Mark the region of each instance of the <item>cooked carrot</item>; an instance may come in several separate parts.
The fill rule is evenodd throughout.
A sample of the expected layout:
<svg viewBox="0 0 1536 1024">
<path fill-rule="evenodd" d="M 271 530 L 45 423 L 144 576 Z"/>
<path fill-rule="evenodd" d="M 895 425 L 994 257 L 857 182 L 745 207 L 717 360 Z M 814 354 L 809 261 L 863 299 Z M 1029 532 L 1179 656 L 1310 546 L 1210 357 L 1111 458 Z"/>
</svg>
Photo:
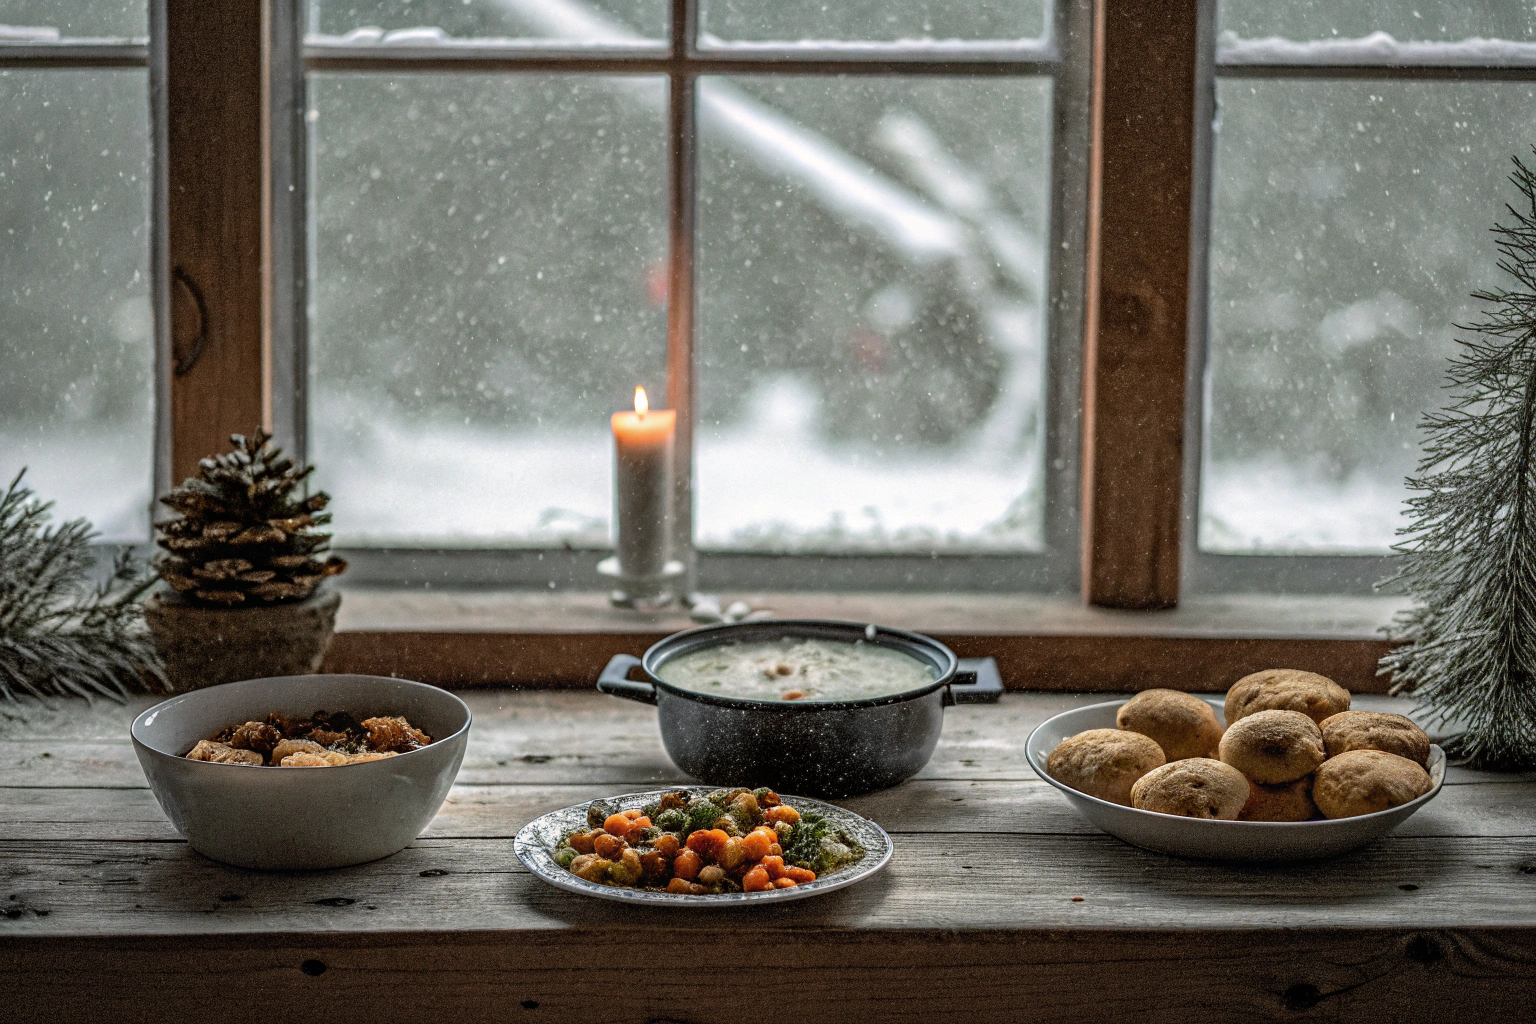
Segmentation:
<svg viewBox="0 0 1536 1024">
<path fill-rule="evenodd" d="M 580 854 L 590 853 L 594 852 L 594 846 L 593 837 L 587 833 L 583 832 L 578 832 L 571 835 L 567 843 Z"/>
<path fill-rule="evenodd" d="M 680 877 L 674 877 L 667 883 L 666 890 L 668 893 L 679 894 L 690 894 L 692 887 L 690 882 Z"/>
<path fill-rule="evenodd" d="M 816 873 L 812 870 L 795 866 L 786 866 L 784 873 L 785 876 L 799 883 L 806 883 L 815 881 L 817 877 Z"/>
<path fill-rule="evenodd" d="M 603 834 L 598 836 L 594 843 L 595 852 L 601 857 L 613 859 L 628 845 L 621 839 L 611 834 Z"/>
<path fill-rule="evenodd" d="M 764 857 L 760 862 L 760 866 L 764 868 L 771 879 L 777 879 L 784 876 L 785 870 L 785 865 L 782 856 L 769 855 Z"/>
<path fill-rule="evenodd" d="M 622 816 L 631 820 L 639 819 L 643 815 L 643 811 L 638 808 L 632 808 L 622 812 Z"/>
<path fill-rule="evenodd" d="M 664 833 L 652 843 L 653 848 L 659 853 L 668 858 L 676 856 L 680 848 L 679 840 L 671 833 Z"/>
<path fill-rule="evenodd" d="M 777 793 L 770 789 L 764 793 L 764 795 L 758 799 L 760 806 L 774 806 L 780 804 L 781 800 Z"/>
<path fill-rule="evenodd" d="M 783 889 L 797 886 L 798 883 L 792 879 L 787 877 L 781 877 L 773 881 L 773 886 L 778 889 Z"/>
<path fill-rule="evenodd" d="M 651 818 L 641 815 L 631 820 L 631 829 L 646 829 L 652 826 Z"/>
<path fill-rule="evenodd" d="M 675 877 L 689 881 L 696 878 L 703 865 L 703 860 L 696 851 L 689 849 L 679 853 L 673 861 L 672 868 Z"/>
<path fill-rule="evenodd" d="M 769 855 L 774 856 L 782 856 L 783 852 L 781 845 L 776 842 L 771 844 L 769 850 Z"/>
<path fill-rule="evenodd" d="M 622 814 L 615 814 L 609 816 L 604 822 L 603 829 L 612 836 L 626 837 L 631 827 L 631 820 Z"/>
<path fill-rule="evenodd" d="M 742 884 L 744 892 L 752 892 L 765 891 L 773 887 L 767 871 L 762 866 L 758 865 L 749 870 L 742 879 Z"/>
<path fill-rule="evenodd" d="M 752 861 L 759 861 L 768 854 L 772 842 L 765 832 L 758 830 L 752 832 L 741 840 L 741 846 L 747 860 Z"/>
<path fill-rule="evenodd" d="M 777 822 L 782 821 L 792 825 L 799 821 L 800 814 L 792 807 L 783 804 L 771 807 L 765 813 L 765 819 L 769 822 Z"/>
</svg>

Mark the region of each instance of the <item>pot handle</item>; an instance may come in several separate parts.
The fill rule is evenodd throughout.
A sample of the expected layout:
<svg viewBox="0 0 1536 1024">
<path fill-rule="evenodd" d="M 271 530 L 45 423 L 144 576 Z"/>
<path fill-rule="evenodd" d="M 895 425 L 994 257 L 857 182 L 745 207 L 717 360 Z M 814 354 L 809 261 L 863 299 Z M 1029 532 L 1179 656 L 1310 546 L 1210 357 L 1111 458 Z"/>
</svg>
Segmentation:
<svg viewBox="0 0 1536 1024">
<path fill-rule="evenodd" d="M 955 677 L 946 689 L 945 706 L 950 705 L 998 702 L 1004 688 L 995 660 L 990 657 L 981 658 L 959 659 Z"/>
<path fill-rule="evenodd" d="M 601 692 L 652 705 L 657 703 L 654 685 L 648 681 L 639 682 L 628 679 L 628 674 L 633 668 L 641 666 L 642 660 L 629 654 L 620 653 L 613 656 L 602 671 L 597 682 L 597 689 Z"/>
</svg>

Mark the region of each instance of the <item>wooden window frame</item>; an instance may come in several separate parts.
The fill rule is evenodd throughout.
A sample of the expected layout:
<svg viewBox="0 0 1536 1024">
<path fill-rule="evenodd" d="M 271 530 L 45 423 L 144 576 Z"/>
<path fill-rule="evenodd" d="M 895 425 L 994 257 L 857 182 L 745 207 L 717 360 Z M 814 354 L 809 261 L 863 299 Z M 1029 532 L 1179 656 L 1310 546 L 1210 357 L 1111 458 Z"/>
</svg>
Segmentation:
<svg viewBox="0 0 1536 1024">
<path fill-rule="evenodd" d="M 1082 615 L 1061 617 L 1070 598 L 1029 598 L 1004 560 L 959 559 L 934 582 L 953 591 L 1011 590 L 1013 601 L 975 630 L 943 625 L 942 597 L 892 594 L 842 606 L 935 631 L 965 653 L 1002 653 L 1014 684 L 1058 688 L 1213 687 L 1242 669 L 1280 662 L 1331 671 L 1357 689 L 1378 689 L 1373 670 L 1385 643 L 1370 630 L 1333 628 L 1322 613 L 1310 627 L 1295 619 L 1275 633 L 1258 605 L 1243 616 L 1204 618 L 1197 600 L 1171 613 L 1191 579 L 1192 506 L 1198 483 L 1198 397 L 1203 348 L 1203 242 L 1209 82 L 1214 0 L 1093 0 L 1081 223 L 1087 277 L 1076 296 L 1053 285 L 1052 353 L 1080 372 L 1081 410 L 1069 394 L 1053 415 L 1054 451 L 1071 466 L 1066 486 L 1049 500 L 1081 521 L 1070 533 L 1074 567 L 1064 578 L 1079 582 Z M 198 458 L 258 421 L 304 451 L 304 194 L 272 182 L 303 183 L 302 68 L 357 61 L 357 54 L 303 53 L 293 0 L 236 0 L 222 4 L 151 0 L 151 43 L 6 45 L 0 51 L 3 66 L 149 66 L 156 150 L 155 306 L 159 345 L 157 490 L 192 472 Z M 682 623 L 664 618 L 625 625 L 589 609 L 568 629 L 454 628 L 452 615 L 422 630 L 366 613 L 344 627 L 332 659 L 337 667 L 400 672 L 452 683 L 569 681 L 599 655 L 637 647 Z M 674 41 L 660 51 L 630 54 L 624 70 L 668 74 L 685 83 L 704 71 L 749 72 L 776 58 L 778 71 L 974 73 L 977 65 L 947 68 L 870 54 L 704 54 L 688 50 L 690 5 L 674 0 Z M 584 554 L 517 553 L 500 566 L 450 552 L 421 552 L 416 576 L 444 574 L 466 586 L 514 586 L 532 573 L 577 588 L 594 579 Z M 670 154 L 673 246 L 691 238 L 690 182 L 695 153 L 674 146 Z M 779 610 L 823 610 L 801 576 L 785 570 L 765 581 L 796 592 L 779 595 Z M 694 332 L 692 303 L 669 312 L 669 345 Z M 692 253 L 672 261 L 672 294 L 692 294 Z M 893 589 L 931 559 L 883 559 Z M 1077 211 L 1064 208 L 1058 187 L 1052 215 L 1053 245 Z M 827 579 L 822 589 L 870 589 L 868 573 Z M 687 87 L 673 91 L 673 120 L 691 117 Z M 692 383 L 682 374 L 668 399 L 687 409 Z M 508 67 L 536 67 L 540 54 L 504 53 Z M 546 55 L 552 68 L 580 71 L 579 61 Z M 1073 338 L 1081 325 L 1081 351 L 1064 353 L 1058 339 Z M 624 54 L 588 55 L 591 71 Z M 452 57 L 420 53 L 422 69 Z M 367 553 L 353 581 L 370 582 Z M 397 570 L 375 566 L 373 582 Z M 455 644 L 464 654 L 441 660 Z"/>
</svg>

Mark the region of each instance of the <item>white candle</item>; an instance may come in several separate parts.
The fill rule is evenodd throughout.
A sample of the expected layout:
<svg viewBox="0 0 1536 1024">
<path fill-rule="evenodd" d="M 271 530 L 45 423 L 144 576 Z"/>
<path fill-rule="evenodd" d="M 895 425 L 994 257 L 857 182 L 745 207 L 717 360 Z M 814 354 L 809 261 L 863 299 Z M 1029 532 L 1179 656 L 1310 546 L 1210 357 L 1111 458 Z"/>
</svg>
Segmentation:
<svg viewBox="0 0 1536 1024">
<path fill-rule="evenodd" d="M 615 443 L 614 512 L 616 554 L 621 575 L 630 578 L 660 577 L 668 563 L 672 475 L 672 456 L 676 422 L 675 410 L 649 410 L 644 388 L 635 388 L 635 411 L 614 413 L 611 420 Z"/>
</svg>

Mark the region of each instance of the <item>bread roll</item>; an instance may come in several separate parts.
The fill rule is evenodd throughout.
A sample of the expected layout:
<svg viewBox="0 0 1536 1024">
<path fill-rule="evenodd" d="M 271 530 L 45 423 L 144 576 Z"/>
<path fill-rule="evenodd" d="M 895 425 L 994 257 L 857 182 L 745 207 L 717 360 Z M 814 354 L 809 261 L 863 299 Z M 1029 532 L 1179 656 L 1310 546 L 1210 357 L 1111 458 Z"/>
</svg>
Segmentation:
<svg viewBox="0 0 1536 1024">
<path fill-rule="evenodd" d="M 1142 776 L 1132 787 L 1131 806 L 1144 810 L 1189 817 L 1229 820 L 1236 820 L 1249 797 L 1249 784 L 1241 772 L 1218 760 L 1207 758 L 1189 758 L 1163 765 Z"/>
<path fill-rule="evenodd" d="M 1358 749 L 1344 752 L 1324 763 L 1315 775 L 1313 795 L 1319 809 L 1330 819 L 1344 818 L 1379 812 L 1411 801 L 1433 789 L 1433 781 L 1423 767 L 1408 759 L 1388 752 L 1366 749 Z"/>
<path fill-rule="evenodd" d="M 1158 744 L 1142 734 L 1114 729 L 1093 729 L 1065 739 L 1052 751 L 1047 760 L 1047 771 L 1052 778 L 1080 792 L 1119 804 L 1129 804 L 1132 785 L 1150 770 L 1164 764 L 1166 759 Z"/>
<path fill-rule="evenodd" d="M 1216 755 L 1222 731 L 1210 704 L 1190 694 L 1168 689 L 1151 689 L 1139 693 L 1117 710 L 1116 720 L 1118 728 L 1143 734 L 1157 742 L 1169 762 L 1190 758 L 1210 758 Z"/>
<path fill-rule="evenodd" d="M 1297 669 L 1271 669 L 1249 674 L 1229 688 L 1223 708 L 1228 729 L 1244 717 L 1263 710 L 1290 710 L 1305 714 L 1318 724 L 1332 715 L 1348 710 L 1350 705 L 1350 693 L 1325 676 Z"/>
<path fill-rule="evenodd" d="M 1267 785 L 1276 785 L 1292 782 L 1312 772 L 1324 761 L 1325 753 L 1321 732 L 1307 715 L 1292 710 L 1263 710 L 1247 716 L 1227 728 L 1221 740 L 1219 750 L 1221 760 L 1236 768 L 1252 781 Z"/>
<path fill-rule="evenodd" d="M 1427 768 L 1430 746 L 1429 737 L 1420 727 L 1404 716 L 1387 713 L 1360 711 L 1347 711 L 1332 716 L 1322 722 L 1321 727 L 1327 755 L 1333 757 L 1350 750 L 1371 749 L 1394 753 Z"/>
</svg>

